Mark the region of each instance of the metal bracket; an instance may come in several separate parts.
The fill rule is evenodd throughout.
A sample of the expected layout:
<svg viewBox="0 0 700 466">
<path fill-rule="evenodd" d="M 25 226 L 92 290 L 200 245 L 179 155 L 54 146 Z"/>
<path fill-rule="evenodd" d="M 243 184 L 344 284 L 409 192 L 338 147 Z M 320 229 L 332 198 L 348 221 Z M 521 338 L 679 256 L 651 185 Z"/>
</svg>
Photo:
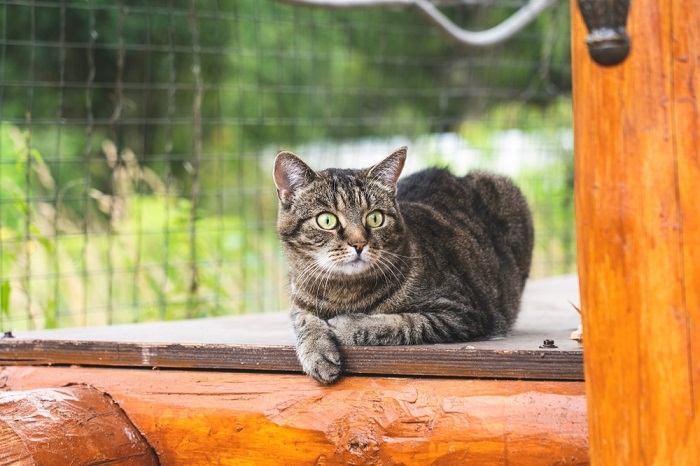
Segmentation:
<svg viewBox="0 0 700 466">
<path fill-rule="evenodd" d="M 630 48 L 630 40 L 626 30 L 626 24 L 630 0 L 578 0 L 578 5 L 589 32 L 586 42 L 592 59 L 599 64 L 605 66 L 611 66 L 621 63 L 628 55 Z"/>
</svg>

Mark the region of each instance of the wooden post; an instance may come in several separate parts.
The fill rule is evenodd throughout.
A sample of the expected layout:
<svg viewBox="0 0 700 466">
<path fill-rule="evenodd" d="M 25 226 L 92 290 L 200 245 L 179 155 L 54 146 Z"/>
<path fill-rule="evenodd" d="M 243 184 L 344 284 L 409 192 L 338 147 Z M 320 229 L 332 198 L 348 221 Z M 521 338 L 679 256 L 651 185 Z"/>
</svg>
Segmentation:
<svg viewBox="0 0 700 466">
<path fill-rule="evenodd" d="M 700 9 L 696 0 L 632 0 L 627 24 L 632 45 L 629 57 L 621 64 L 607 69 L 592 62 L 585 45 L 586 30 L 575 0 L 572 5 L 573 92 L 575 123 L 577 245 L 584 324 L 584 354 L 591 455 L 593 465 L 700 464 L 700 102 Z"/>
</svg>

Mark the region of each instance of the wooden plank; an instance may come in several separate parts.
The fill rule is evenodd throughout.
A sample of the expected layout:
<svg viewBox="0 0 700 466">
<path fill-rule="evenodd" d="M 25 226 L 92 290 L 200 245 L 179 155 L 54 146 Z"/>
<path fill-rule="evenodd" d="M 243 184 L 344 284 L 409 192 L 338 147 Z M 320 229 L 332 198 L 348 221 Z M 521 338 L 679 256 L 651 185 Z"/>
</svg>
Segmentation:
<svg viewBox="0 0 700 466">
<path fill-rule="evenodd" d="M 86 385 L 74 385 L 63 388 L 0 392 L 0 465 L 81 465 L 118 464 L 126 466 L 156 465 L 160 464 L 153 450 L 119 407 L 106 394 Z"/>
<path fill-rule="evenodd" d="M 698 96 L 700 92 L 700 10 L 694 0 L 637 0 L 632 2 L 628 23 L 632 44 L 631 55 L 620 65 L 606 69 L 593 63 L 585 49 L 585 27 L 574 0 L 572 4 L 576 174 L 576 207 L 578 260 L 586 343 L 585 364 L 593 464 L 696 464 L 700 455 L 700 345 L 700 193 Z"/>
<path fill-rule="evenodd" d="M 65 329 L 18 333 L 17 339 L 0 340 L 0 364 L 70 364 L 178 368 L 280 371 L 301 371 L 293 350 L 294 339 L 287 313 L 266 314 L 172 322 L 149 323 L 96 328 Z M 442 376 L 582 380 L 583 376 L 581 347 L 578 342 L 569 339 L 570 332 L 578 326 L 578 315 L 570 302 L 577 302 L 576 278 L 571 276 L 532 281 L 528 285 L 520 318 L 512 334 L 505 338 L 448 345 L 433 345 L 402 347 L 345 348 L 346 372 L 358 374 L 388 374 L 414 376 Z M 540 349 L 544 339 L 554 339 L 557 349 Z"/>
<path fill-rule="evenodd" d="M 348 377 L 331 387 L 324 387 L 302 375 L 187 371 L 154 371 L 130 369 L 46 367 L 0 367 L 0 385 L 13 390 L 25 390 L 50 384 L 92 383 L 100 390 L 110 393 L 153 447 L 164 465 L 254 464 L 277 465 L 308 464 L 473 464 L 486 465 L 507 464 L 532 465 L 587 464 L 586 408 L 583 382 L 542 382 L 364 377 Z"/>
<path fill-rule="evenodd" d="M 77 341 L 27 340 L 7 339 L 0 342 L 0 365 L 57 364 L 146 367 L 301 372 L 293 346 L 165 344 Z M 353 374 L 378 374 L 420 376 L 488 377 L 510 379 L 583 380 L 581 351 L 564 351 L 545 349 L 524 351 L 471 349 L 466 344 L 387 347 L 348 347 L 343 349 L 345 372 Z"/>
<path fill-rule="evenodd" d="M 93 341 L 110 341 L 148 343 L 238 344 L 253 345 L 293 345 L 295 340 L 287 312 L 269 313 L 199 319 L 93 327 L 86 327 L 14 332 L 18 339 L 51 339 Z M 578 283 L 575 275 L 529 280 L 525 290 L 520 316 L 512 332 L 505 340 L 501 338 L 488 341 L 476 341 L 470 345 L 477 349 L 536 350 L 544 339 L 554 339 L 561 350 L 579 351 L 581 345 L 568 339 L 570 332 L 579 326 L 579 316 L 574 307 L 578 302 Z"/>
</svg>

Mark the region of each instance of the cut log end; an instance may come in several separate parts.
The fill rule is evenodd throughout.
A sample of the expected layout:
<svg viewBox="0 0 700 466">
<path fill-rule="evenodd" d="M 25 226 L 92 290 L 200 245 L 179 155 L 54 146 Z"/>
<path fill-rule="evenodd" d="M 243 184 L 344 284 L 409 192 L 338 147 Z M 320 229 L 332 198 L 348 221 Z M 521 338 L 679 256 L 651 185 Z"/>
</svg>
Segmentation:
<svg viewBox="0 0 700 466">
<path fill-rule="evenodd" d="M 20 391 L 0 392 L 0 446 L 0 466 L 9 465 L 90 464 L 153 465 L 159 464 L 156 454 L 118 405 L 105 393 L 86 385 L 75 385 L 69 387 Z"/>
</svg>

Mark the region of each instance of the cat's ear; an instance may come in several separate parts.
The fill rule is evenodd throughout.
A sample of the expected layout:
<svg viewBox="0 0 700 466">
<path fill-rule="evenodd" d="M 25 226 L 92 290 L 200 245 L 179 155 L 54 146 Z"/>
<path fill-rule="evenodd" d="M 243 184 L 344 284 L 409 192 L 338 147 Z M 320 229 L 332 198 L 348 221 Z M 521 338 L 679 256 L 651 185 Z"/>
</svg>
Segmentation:
<svg viewBox="0 0 700 466">
<path fill-rule="evenodd" d="M 282 151 L 277 154 L 274 165 L 273 176 L 276 186 L 279 199 L 284 204 L 290 204 L 296 191 L 311 182 L 316 176 L 315 172 L 302 161 L 299 157 L 292 153 L 287 151 Z"/>
<path fill-rule="evenodd" d="M 407 146 L 402 146 L 394 151 L 393 153 L 383 160 L 369 169 L 368 176 L 370 178 L 381 182 L 392 187 L 395 187 L 404 166 L 407 152 Z"/>
</svg>

